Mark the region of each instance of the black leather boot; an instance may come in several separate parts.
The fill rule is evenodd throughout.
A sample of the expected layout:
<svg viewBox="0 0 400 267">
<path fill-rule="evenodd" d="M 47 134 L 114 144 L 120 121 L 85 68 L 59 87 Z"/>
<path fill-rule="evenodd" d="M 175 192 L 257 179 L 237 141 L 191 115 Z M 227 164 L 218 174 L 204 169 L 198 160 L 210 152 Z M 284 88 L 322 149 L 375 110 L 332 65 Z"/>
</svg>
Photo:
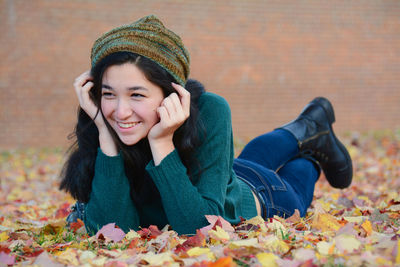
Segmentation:
<svg viewBox="0 0 400 267">
<path fill-rule="evenodd" d="M 308 154 L 318 162 L 322 169 L 330 185 L 336 188 L 346 188 L 351 184 L 352 178 L 352 160 L 346 148 L 336 137 L 332 128 L 332 124 L 335 120 L 333 108 L 330 102 L 325 98 L 321 97 L 317 97 L 308 104 L 303 110 L 298 118 L 280 128 L 288 131 L 294 135 L 298 142 L 300 154 Z"/>
</svg>

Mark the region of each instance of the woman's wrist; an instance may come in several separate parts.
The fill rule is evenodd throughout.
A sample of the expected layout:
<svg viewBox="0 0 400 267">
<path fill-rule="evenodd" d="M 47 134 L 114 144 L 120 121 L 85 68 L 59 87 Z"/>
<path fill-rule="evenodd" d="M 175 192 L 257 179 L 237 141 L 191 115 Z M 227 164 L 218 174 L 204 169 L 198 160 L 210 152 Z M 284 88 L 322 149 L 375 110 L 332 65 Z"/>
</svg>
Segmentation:
<svg viewBox="0 0 400 267">
<path fill-rule="evenodd" d="M 161 139 L 149 140 L 150 148 L 152 153 L 154 164 L 155 166 L 159 165 L 164 158 L 173 151 L 174 151 L 175 147 L 172 140 L 172 137 L 167 137 Z"/>
<path fill-rule="evenodd" d="M 100 147 L 103 153 L 108 156 L 114 156 L 118 155 L 118 150 L 116 145 L 113 139 L 111 134 L 107 128 L 107 127 L 103 128 L 99 128 L 99 139 Z"/>
</svg>

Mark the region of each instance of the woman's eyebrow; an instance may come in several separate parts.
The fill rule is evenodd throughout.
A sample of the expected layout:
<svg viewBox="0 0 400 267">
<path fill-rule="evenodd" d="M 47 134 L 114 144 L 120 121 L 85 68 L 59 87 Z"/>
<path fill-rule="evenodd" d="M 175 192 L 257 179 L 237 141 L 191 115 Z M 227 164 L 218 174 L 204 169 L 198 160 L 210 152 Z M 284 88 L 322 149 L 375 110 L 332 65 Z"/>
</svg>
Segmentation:
<svg viewBox="0 0 400 267">
<path fill-rule="evenodd" d="M 114 90 L 112 87 L 106 84 L 102 84 L 102 88 L 110 90 Z"/>
<path fill-rule="evenodd" d="M 131 91 L 144 90 L 148 91 L 148 89 L 144 87 L 140 86 L 135 86 L 127 88 L 127 90 Z M 106 84 L 102 84 L 102 88 L 110 90 L 115 90 L 112 87 Z"/>
<path fill-rule="evenodd" d="M 148 91 L 148 89 L 144 87 L 140 86 L 132 86 L 134 87 L 129 87 L 128 89 L 129 91 L 144 90 Z"/>
</svg>

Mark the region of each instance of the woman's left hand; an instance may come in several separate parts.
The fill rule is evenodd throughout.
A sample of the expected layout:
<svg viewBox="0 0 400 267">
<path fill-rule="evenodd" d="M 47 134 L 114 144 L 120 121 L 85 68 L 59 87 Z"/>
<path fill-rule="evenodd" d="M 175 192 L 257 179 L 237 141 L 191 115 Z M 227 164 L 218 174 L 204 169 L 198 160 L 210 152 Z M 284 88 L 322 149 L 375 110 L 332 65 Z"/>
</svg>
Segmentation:
<svg viewBox="0 0 400 267">
<path fill-rule="evenodd" d="M 167 151 L 168 154 L 174 149 L 172 141 L 173 135 L 176 130 L 186 121 L 190 114 L 190 94 L 185 88 L 178 84 L 172 83 L 173 86 L 177 92 L 171 94 L 162 101 L 161 105 L 157 108 L 157 112 L 160 118 L 160 121 L 152 127 L 148 134 L 148 138 L 153 154 L 153 158 L 155 160 L 154 153 L 159 151 L 161 154 L 165 154 L 160 151 Z M 172 144 L 172 150 L 170 149 Z"/>
</svg>

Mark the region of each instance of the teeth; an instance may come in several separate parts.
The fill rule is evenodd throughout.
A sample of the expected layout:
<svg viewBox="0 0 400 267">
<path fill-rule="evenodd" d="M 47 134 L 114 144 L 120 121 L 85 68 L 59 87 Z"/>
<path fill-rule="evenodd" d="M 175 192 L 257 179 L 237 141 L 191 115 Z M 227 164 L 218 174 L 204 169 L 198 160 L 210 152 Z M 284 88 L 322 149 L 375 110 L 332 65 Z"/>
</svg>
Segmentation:
<svg viewBox="0 0 400 267">
<path fill-rule="evenodd" d="M 138 122 L 130 123 L 124 123 L 118 122 L 118 125 L 122 128 L 129 128 L 134 126 L 138 124 Z"/>
</svg>

